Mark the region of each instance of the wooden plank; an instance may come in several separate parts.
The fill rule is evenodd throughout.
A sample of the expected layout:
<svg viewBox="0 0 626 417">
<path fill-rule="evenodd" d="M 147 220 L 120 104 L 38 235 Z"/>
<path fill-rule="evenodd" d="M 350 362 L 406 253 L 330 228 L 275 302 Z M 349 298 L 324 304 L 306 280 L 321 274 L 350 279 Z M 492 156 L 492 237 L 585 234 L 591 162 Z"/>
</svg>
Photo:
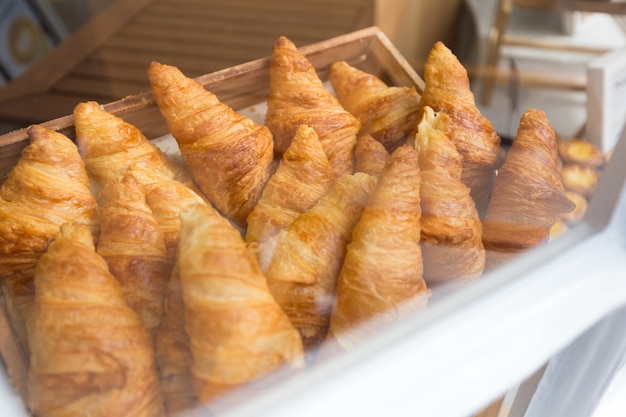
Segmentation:
<svg viewBox="0 0 626 417">
<path fill-rule="evenodd" d="M 95 78 L 97 79 L 75 76 L 71 74 L 58 81 L 51 91 L 60 94 L 91 97 L 95 100 L 104 100 L 109 101 L 116 100 L 129 95 L 148 90 L 147 77 L 145 82 L 141 83 L 117 79 L 113 80 L 102 78 Z"/>
<path fill-rule="evenodd" d="M 292 24 L 288 22 L 275 22 L 275 24 L 260 24 L 243 27 L 231 21 L 203 21 L 199 20 L 186 23 L 177 22 L 170 20 L 165 19 L 156 21 L 150 25 L 129 25 L 121 30 L 120 34 L 128 37 L 141 36 L 158 39 L 165 37 L 172 39 L 178 39 L 182 41 L 198 39 L 198 36 L 211 36 L 229 42 L 238 43 L 236 39 L 266 35 L 276 37 L 280 35 L 293 36 L 310 39 L 320 40 L 346 33 L 359 28 L 353 28 L 348 25 L 342 28 L 331 28 L 313 27 L 305 25 Z M 211 26 L 211 30 L 206 29 Z"/>
<path fill-rule="evenodd" d="M 347 20 L 358 14 L 363 7 L 334 7 L 324 8 L 316 4 L 311 4 L 312 7 L 305 8 L 284 7 L 288 5 L 297 5 L 301 2 L 283 3 L 280 8 L 267 6 L 264 2 L 248 4 L 244 7 L 230 3 L 211 8 L 204 3 L 191 6 L 170 3 L 155 4 L 143 13 L 138 21 L 142 23 L 163 17 L 169 17 L 175 21 L 195 20 L 199 17 L 214 20 L 235 20 L 251 24 L 267 24 L 267 22 L 283 22 L 287 21 L 299 24 L 311 24 L 321 26 L 347 26 Z"/>
<path fill-rule="evenodd" d="M 91 58 L 96 58 L 104 62 L 115 62 L 120 64 L 133 66 L 145 70 L 152 60 L 184 68 L 187 73 L 197 76 L 239 64 L 253 59 L 256 57 L 226 59 L 221 57 L 216 58 L 185 54 L 185 55 L 169 53 L 170 52 L 125 50 L 116 48 L 103 48 L 96 54 L 92 54 Z M 263 56 L 267 56 L 266 52 Z"/>
</svg>

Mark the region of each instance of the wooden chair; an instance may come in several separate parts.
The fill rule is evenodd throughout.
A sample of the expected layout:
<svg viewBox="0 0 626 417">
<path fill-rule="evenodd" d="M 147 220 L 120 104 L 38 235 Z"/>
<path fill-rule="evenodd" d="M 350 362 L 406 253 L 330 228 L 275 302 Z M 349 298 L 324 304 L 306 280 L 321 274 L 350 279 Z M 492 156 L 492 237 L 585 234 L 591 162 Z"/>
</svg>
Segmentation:
<svg viewBox="0 0 626 417">
<path fill-rule="evenodd" d="M 498 64 L 501 57 L 501 50 L 504 45 L 510 45 L 577 53 L 598 54 L 605 53 L 609 49 L 565 44 L 540 39 L 517 37 L 506 33 L 513 7 L 541 11 L 604 13 L 614 15 L 626 16 L 626 2 L 621 2 L 594 0 L 497 0 L 493 23 L 488 34 L 485 62 L 481 67 L 479 76 L 482 82 L 479 100 L 484 105 L 490 105 L 493 89 L 498 82 L 504 82 L 512 77 L 518 77 L 521 84 L 539 87 L 562 88 L 581 90 L 585 90 L 585 83 L 562 74 L 546 74 L 525 76 L 512 73 L 505 73 L 498 69 Z"/>
</svg>

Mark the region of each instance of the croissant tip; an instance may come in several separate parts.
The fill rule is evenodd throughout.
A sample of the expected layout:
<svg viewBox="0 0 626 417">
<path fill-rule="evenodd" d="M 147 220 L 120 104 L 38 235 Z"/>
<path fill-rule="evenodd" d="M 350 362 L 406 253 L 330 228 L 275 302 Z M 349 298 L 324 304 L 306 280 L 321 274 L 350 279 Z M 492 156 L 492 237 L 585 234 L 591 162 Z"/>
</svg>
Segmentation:
<svg viewBox="0 0 626 417">
<path fill-rule="evenodd" d="M 275 42 L 275 46 L 276 48 L 281 47 L 286 47 L 292 49 L 296 49 L 295 44 L 286 36 L 282 35 L 280 36 L 279 36 Z"/>
</svg>

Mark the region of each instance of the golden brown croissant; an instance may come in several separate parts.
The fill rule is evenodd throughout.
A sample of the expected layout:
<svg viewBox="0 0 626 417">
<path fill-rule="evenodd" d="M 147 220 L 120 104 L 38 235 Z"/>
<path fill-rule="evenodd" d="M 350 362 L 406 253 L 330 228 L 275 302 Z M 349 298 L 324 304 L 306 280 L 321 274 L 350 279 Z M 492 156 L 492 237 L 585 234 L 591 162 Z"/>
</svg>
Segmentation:
<svg viewBox="0 0 626 417">
<path fill-rule="evenodd" d="M 345 256 L 338 279 L 336 297 L 332 310 L 329 333 L 343 348 L 348 348 L 375 335 L 380 326 L 399 320 L 409 312 L 425 308 L 429 292 L 423 277 L 423 267 L 420 240 L 421 229 L 420 174 L 417 151 L 409 145 L 402 145 L 393 152 L 377 183 L 369 201 L 352 233 L 352 241 L 348 244 Z M 363 325 L 370 319 L 376 319 L 376 326 Z"/>
<path fill-rule="evenodd" d="M 549 231 L 561 214 L 573 210 L 575 204 L 566 197 L 558 168 L 558 146 L 554 131 L 545 113 L 536 109 L 529 109 L 522 116 L 515 138 L 504 163 L 498 172 L 484 222 L 483 240 L 487 251 L 487 267 L 492 268 L 505 262 L 517 254 L 546 241 L 549 237 Z"/>
<path fill-rule="evenodd" d="M 301 125 L 296 132 L 295 136 L 280 161 L 277 169 L 266 185 L 259 201 L 248 217 L 247 224 L 246 241 L 262 243 L 286 227 L 300 214 L 311 208 L 328 190 L 334 181 L 334 174 L 314 129 L 305 125 Z"/>
<path fill-rule="evenodd" d="M 28 379 L 28 404 L 37 417 L 77 416 L 163 416 L 163 407 L 152 343 L 137 314 L 126 304 L 119 284 L 109 272 L 106 263 L 95 251 L 92 235 L 86 226 L 68 222 L 61 226 L 60 232 L 37 264 L 35 275 L 36 293 L 28 323 L 28 334 L 31 351 Z"/>
<path fill-rule="evenodd" d="M 299 125 L 305 124 L 314 128 L 317 133 L 335 174 L 337 177 L 345 173 L 352 173 L 354 169 L 353 157 L 357 134 L 360 128 L 360 123 L 357 118 L 343 108 L 337 99 L 327 90 L 310 61 L 296 49 L 294 43 L 285 36 L 281 36 L 275 42 L 270 61 L 270 91 L 267 101 L 267 108 L 265 123 L 273 133 L 275 150 L 280 155 L 287 149 Z"/>
<path fill-rule="evenodd" d="M 422 216 L 421 221 L 422 253 L 424 265 L 424 278 L 430 287 L 453 280 L 476 278 L 482 274 L 485 266 L 485 252 L 482 241 L 482 225 L 474 201 L 470 195 L 470 190 L 462 181 L 462 165 L 461 158 L 454 145 L 445 132 L 448 116 L 444 113 L 436 113 L 429 107 L 425 107 L 415 139 L 415 145 L 420 154 Z"/>
<path fill-rule="evenodd" d="M 344 61 L 336 61 L 329 66 L 329 80 L 339 100 L 343 107 L 358 118 L 361 124 L 361 133 L 368 133 L 383 144 L 388 151 L 393 151 L 396 147 L 405 142 L 407 136 L 415 126 L 418 110 L 420 106 L 420 96 L 414 87 L 402 86 L 389 86 L 379 78 L 374 75 L 354 67 Z"/>
<path fill-rule="evenodd" d="M 389 153 L 381 142 L 373 138 L 370 134 L 365 133 L 358 136 L 355 151 L 355 172 L 362 172 L 367 173 L 373 176 L 378 177 L 382 171 L 390 156 Z"/>
<path fill-rule="evenodd" d="M 482 115 L 476 106 L 474 96 L 470 88 L 469 78 L 466 70 L 455 55 L 442 42 L 437 41 L 431 50 L 427 58 L 424 69 L 424 76 L 425 88 L 421 98 L 421 107 L 429 106 L 436 112 L 446 113 L 449 117 L 449 122 L 446 128 L 446 133 L 453 142 L 463 161 L 463 182 L 470 187 L 472 195 L 480 212 L 484 209 L 489 197 L 497 169 L 504 160 L 504 152 L 500 146 L 500 138 L 495 131 L 490 121 Z M 419 114 L 418 121 L 422 119 Z"/>
<path fill-rule="evenodd" d="M 161 387 L 166 415 L 172 416 L 191 409 L 197 405 L 197 400 L 192 382 L 191 369 L 193 361 L 189 345 L 189 339 L 185 329 L 184 304 L 178 266 L 175 264 L 168 284 L 164 301 L 164 313 L 162 321 L 156 332 L 155 345 L 157 363 L 161 382 Z"/>
<path fill-rule="evenodd" d="M 62 134 L 34 124 L 28 130 L 30 142 L 23 150 L 20 158 L 0 188 L 0 281 L 4 294 L 10 319 L 20 343 L 26 349 L 27 343 L 24 325 L 25 315 L 33 296 L 33 277 L 35 264 L 59 230 L 60 225 L 69 221 L 77 221 L 89 226 L 93 234 L 97 237 L 99 226 L 99 216 L 97 203 L 89 188 L 89 181 L 85 166 L 74 143 Z"/>
<path fill-rule="evenodd" d="M 143 187 L 130 173 L 121 178 L 109 181 L 105 186 L 103 192 L 103 202 L 101 208 L 101 232 L 96 250 L 106 261 L 112 274 L 120 284 L 125 298 L 130 307 L 136 311 L 145 327 L 152 336 L 162 320 L 164 295 L 172 266 L 169 258 L 164 236 L 156 220 L 146 202 Z"/>
<path fill-rule="evenodd" d="M 176 67 L 153 62 L 147 71 L 153 95 L 158 106 L 180 148 L 180 152 L 197 184 L 218 210 L 241 226 L 245 226 L 246 218 L 257 202 L 265 185 L 275 168 L 273 164 L 273 138 L 269 129 L 238 113 L 222 102 L 212 93 L 195 80 L 187 77 Z"/>
<path fill-rule="evenodd" d="M 265 253 L 260 253 L 260 259 L 267 258 L 265 271 L 270 290 L 303 338 L 305 350 L 309 351 L 320 344 L 325 338 L 329 324 L 337 277 L 345 254 L 346 246 L 351 240 L 352 229 L 358 220 L 375 184 L 375 178 L 365 173 L 345 174 L 337 179 L 333 186 L 317 205 L 301 215 L 264 245 Z"/>
<path fill-rule="evenodd" d="M 78 145 L 89 174 L 100 190 L 107 181 L 119 178 L 129 171 L 144 186 L 147 200 L 164 234 L 168 248 L 174 250 L 178 241 L 180 230 L 179 212 L 185 205 L 202 203 L 204 200 L 199 190 L 192 181 L 188 173 L 166 155 L 143 135 L 139 129 L 105 110 L 97 102 L 83 102 L 76 106 L 73 113 Z"/>
<path fill-rule="evenodd" d="M 297 332 L 270 293 L 264 276 L 253 253 L 248 249 L 239 231 L 212 207 L 198 205 L 187 209 L 181 213 L 182 227 L 178 261 L 185 308 L 185 323 L 193 358 L 192 372 L 199 400 L 207 402 L 233 390 L 283 369 L 296 370 L 303 366 L 303 356 L 302 343 Z"/>
</svg>

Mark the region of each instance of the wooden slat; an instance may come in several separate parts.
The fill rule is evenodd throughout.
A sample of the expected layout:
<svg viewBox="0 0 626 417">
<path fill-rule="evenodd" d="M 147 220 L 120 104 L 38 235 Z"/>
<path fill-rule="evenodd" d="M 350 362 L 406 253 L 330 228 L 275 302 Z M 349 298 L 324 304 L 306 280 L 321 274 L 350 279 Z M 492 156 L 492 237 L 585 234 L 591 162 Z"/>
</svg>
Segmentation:
<svg viewBox="0 0 626 417">
<path fill-rule="evenodd" d="M 202 3 L 192 6 L 182 7 L 178 4 L 156 4 L 141 15 L 137 22 L 159 22 L 162 17 L 169 18 L 174 21 L 194 20 L 194 17 L 208 19 L 207 27 L 214 29 L 209 24 L 215 21 L 238 21 L 244 23 L 243 27 L 250 25 L 267 25 L 271 22 L 304 24 L 322 27 L 343 27 L 351 25 L 350 19 L 357 15 L 362 7 L 322 7 L 317 3 L 310 3 L 308 7 L 288 8 L 284 6 L 301 4 L 301 2 L 283 3 L 280 8 L 269 7 L 264 1 L 252 4 L 248 4 L 244 7 L 230 3 L 215 7 Z"/>
</svg>

